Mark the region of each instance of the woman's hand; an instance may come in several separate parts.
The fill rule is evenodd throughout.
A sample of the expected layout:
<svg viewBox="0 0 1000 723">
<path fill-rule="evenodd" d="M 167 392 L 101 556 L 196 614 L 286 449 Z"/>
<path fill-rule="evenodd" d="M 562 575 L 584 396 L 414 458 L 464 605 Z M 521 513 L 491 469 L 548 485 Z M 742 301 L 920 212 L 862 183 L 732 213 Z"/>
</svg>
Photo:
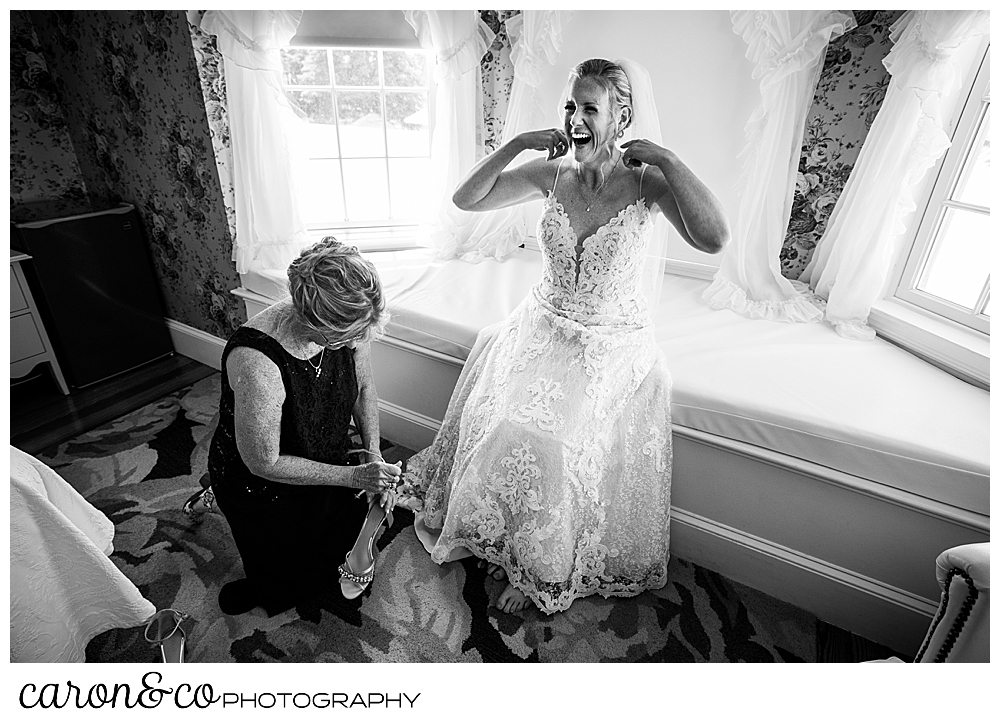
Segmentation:
<svg viewBox="0 0 1000 723">
<path fill-rule="evenodd" d="M 546 130 L 531 131 L 520 134 L 516 137 L 526 150 L 547 151 L 547 161 L 566 155 L 569 149 L 569 140 L 562 130 L 554 128 Z"/>
<path fill-rule="evenodd" d="M 363 464 L 353 468 L 353 477 L 354 487 L 370 493 L 380 495 L 384 492 L 393 491 L 398 483 L 401 472 L 401 468 L 397 465 L 377 461 Z"/>
<path fill-rule="evenodd" d="M 627 167 L 639 167 L 644 163 L 658 166 L 668 151 L 660 146 L 645 139 L 635 139 L 622 144 L 622 163 Z"/>
</svg>

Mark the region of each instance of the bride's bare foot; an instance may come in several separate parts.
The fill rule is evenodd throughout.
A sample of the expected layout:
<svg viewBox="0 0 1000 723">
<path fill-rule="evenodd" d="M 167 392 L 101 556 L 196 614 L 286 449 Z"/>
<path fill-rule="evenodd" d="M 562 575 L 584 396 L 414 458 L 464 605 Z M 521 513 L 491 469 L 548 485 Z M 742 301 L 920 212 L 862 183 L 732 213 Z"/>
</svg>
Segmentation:
<svg viewBox="0 0 1000 723">
<path fill-rule="evenodd" d="M 508 583 L 496 602 L 496 607 L 502 611 L 508 613 L 514 613 L 523 610 L 529 606 L 532 602 L 521 592 Z"/>
<path fill-rule="evenodd" d="M 494 579 L 500 582 L 508 578 L 506 572 L 500 565 L 484 560 L 480 560 L 478 564 L 478 568 L 486 568 L 486 573 Z"/>
</svg>

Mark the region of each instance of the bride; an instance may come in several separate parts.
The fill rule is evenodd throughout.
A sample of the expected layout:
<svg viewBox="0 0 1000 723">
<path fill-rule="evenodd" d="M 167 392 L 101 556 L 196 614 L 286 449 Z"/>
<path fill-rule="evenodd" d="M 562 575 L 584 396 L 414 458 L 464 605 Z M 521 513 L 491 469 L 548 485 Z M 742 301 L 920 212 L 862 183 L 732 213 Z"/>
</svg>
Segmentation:
<svg viewBox="0 0 1000 723">
<path fill-rule="evenodd" d="M 683 239 L 697 249 L 715 254 L 728 242 L 729 232 L 723 209 L 712 193 L 671 151 L 657 144 L 660 134 L 648 74 L 638 63 L 592 59 L 574 67 L 567 87 L 563 128 L 522 133 L 477 164 L 454 192 L 454 204 L 466 211 L 489 211 L 540 198 L 544 202 L 537 233 L 544 259 L 542 278 L 508 319 L 481 332 L 458 381 L 440 431 L 431 446 L 410 459 L 407 480 L 423 503 L 416 531 L 437 563 L 473 554 L 482 559 L 495 578 L 509 581 L 496 606 L 506 612 L 520 611 L 531 601 L 547 614 L 567 609 L 575 599 L 592 594 L 630 596 L 667 583 L 671 459 L 670 376 L 655 342 L 649 308 L 642 292 L 643 269 L 653 268 L 651 246 L 656 216 L 666 217 Z M 509 170 L 510 163 L 525 150 L 547 153 Z M 634 140 L 616 144 L 630 126 Z"/>
</svg>

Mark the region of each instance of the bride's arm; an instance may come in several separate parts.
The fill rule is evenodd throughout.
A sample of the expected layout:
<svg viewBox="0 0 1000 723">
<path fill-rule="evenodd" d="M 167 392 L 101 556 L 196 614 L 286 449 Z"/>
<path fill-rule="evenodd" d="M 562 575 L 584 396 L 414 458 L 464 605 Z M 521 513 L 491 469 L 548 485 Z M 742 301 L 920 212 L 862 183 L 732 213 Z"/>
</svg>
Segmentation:
<svg viewBox="0 0 1000 723">
<path fill-rule="evenodd" d="M 548 173 L 542 170 L 550 160 L 558 158 L 567 152 L 569 145 L 564 133 L 557 128 L 520 134 L 477 163 L 457 187 L 452 199 L 456 206 L 465 211 L 487 211 L 510 206 L 540 197 L 543 193 L 542 186 Z M 547 159 L 536 159 L 510 170 L 504 170 L 519 154 L 527 150 L 547 151 Z"/>
<path fill-rule="evenodd" d="M 624 152 L 622 162 L 627 163 L 633 158 L 649 164 L 654 167 L 647 171 L 644 182 L 651 186 L 650 196 L 688 244 L 707 253 L 719 253 L 731 239 L 729 225 L 722 205 L 706 185 L 672 152 L 646 140 L 635 140 L 622 145 Z"/>
</svg>

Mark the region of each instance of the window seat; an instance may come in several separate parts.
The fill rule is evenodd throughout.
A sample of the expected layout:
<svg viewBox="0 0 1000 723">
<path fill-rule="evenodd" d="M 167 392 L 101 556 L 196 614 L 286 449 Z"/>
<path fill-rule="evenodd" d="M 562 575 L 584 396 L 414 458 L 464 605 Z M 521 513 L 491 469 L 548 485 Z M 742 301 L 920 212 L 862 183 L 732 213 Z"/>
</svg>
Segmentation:
<svg viewBox="0 0 1000 723">
<path fill-rule="evenodd" d="M 859 343 L 841 338 L 826 324 L 783 324 L 746 319 L 730 311 L 714 311 L 700 301 L 708 281 L 668 275 L 655 314 L 657 342 L 666 355 L 673 382 L 674 450 L 671 553 L 803 608 L 825 620 L 906 653 L 914 654 L 936 608 L 939 591 L 930 560 L 950 546 L 989 541 L 989 393 L 959 380 L 881 339 Z M 435 261 L 425 249 L 365 254 L 378 266 L 393 317 L 384 338 L 373 345 L 372 364 L 378 388 L 382 435 L 412 449 L 423 449 L 434 438 L 460 371 L 481 329 L 506 317 L 542 275 L 538 251 L 521 248 L 502 262 Z M 286 294 L 285 272 L 261 271 L 243 275 L 240 295 L 251 315 Z"/>
<path fill-rule="evenodd" d="M 707 281 L 669 275 L 654 315 L 659 346 L 665 353 L 673 381 L 673 424 L 742 442 L 983 515 L 989 515 L 989 392 L 969 385 L 881 339 L 863 343 L 842 338 L 825 324 L 785 324 L 746 319 L 732 312 L 711 310 L 700 298 Z M 541 276 L 541 258 L 536 251 L 521 248 L 503 262 L 433 261 L 425 249 L 366 254 L 379 268 L 392 317 L 386 336 L 464 363 L 480 329 L 507 317 Z M 285 273 L 265 270 L 244 275 L 244 286 L 272 300 L 285 294 Z"/>
</svg>

